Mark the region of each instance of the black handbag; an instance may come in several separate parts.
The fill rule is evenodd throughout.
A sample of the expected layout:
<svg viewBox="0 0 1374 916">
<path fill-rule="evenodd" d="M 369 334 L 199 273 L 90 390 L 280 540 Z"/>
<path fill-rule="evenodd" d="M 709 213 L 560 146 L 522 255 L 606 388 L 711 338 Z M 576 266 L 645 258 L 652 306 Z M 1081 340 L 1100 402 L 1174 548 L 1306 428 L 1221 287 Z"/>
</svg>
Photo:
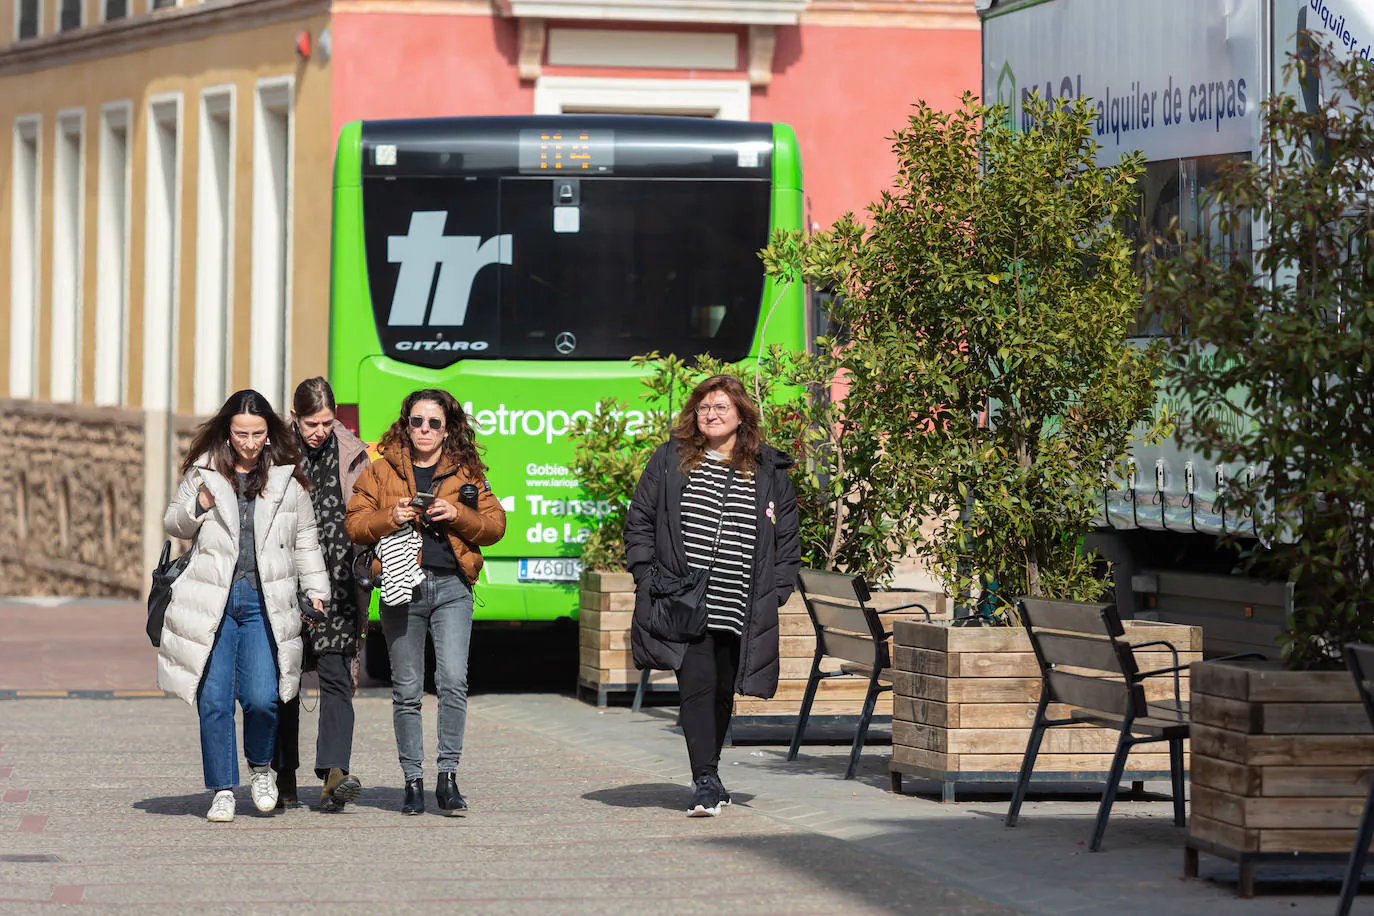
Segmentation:
<svg viewBox="0 0 1374 916">
<path fill-rule="evenodd" d="M 152 573 L 152 582 L 148 596 L 148 613 L 146 625 L 146 631 L 152 646 L 159 647 L 167 609 L 171 601 L 173 583 L 186 569 L 193 551 L 189 549 L 174 559 L 171 558 L 172 541 L 168 540 L 164 543 L 158 563 Z"/>
<path fill-rule="evenodd" d="M 668 576 L 656 564 L 650 574 L 648 582 L 650 600 L 648 614 L 645 624 L 647 632 L 657 640 L 673 642 L 690 642 L 700 638 L 706 633 L 709 617 L 706 605 L 706 596 L 711 570 L 714 566 L 719 547 L 725 511 L 725 500 L 735 475 L 733 469 L 728 474 L 721 496 L 721 513 L 716 530 L 710 561 L 706 569 L 690 569 L 685 576 Z"/>
</svg>

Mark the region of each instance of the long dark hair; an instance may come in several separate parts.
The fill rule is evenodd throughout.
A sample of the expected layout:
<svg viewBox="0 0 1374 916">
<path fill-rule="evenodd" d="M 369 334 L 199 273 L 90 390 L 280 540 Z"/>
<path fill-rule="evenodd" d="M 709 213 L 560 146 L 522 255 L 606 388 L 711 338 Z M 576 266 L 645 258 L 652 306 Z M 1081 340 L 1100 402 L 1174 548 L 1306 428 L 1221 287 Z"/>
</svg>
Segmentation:
<svg viewBox="0 0 1374 916">
<path fill-rule="evenodd" d="M 700 430 L 697 423 L 697 408 L 708 394 L 719 391 L 725 393 L 733 403 L 740 420 L 735 443 L 730 458 L 730 465 L 737 472 L 746 473 L 754 471 L 761 442 L 760 414 L 741 382 L 733 376 L 717 375 L 704 380 L 694 388 L 674 424 L 671 437 L 676 441 L 680 459 L 680 467 L 684 473 L 689 473 L 701 464 L 707 447 L 706 437 Z"/>
<path fill-rule="evenodd" d="M 415 405 L 421 401 L 430 401 L 439 405 L 445 414 L 445 436 L 442 446 L 442 452 L 455 466 L 474 476 L 484 474 L 488 468 L 480 457 L 481 448 L 476 443 L 475 433 L 464 410 L 452 394 L 442 389 L 421 389 L 413 392 L 404 399 L 398 418 L 386 432 L 380 442 L 380 449 L 384 451 L 395 444 L 408 453 L 411 449 L 411 442 L 408 434 L 409 416 Z"/>
<path fill-rule="evenodd" d="M 267 424 L 267 442 L 253 470 L 246 475 L 244 495 L 256 499 L 266 487 L 270 468 L 277 466 L 290 466 L 296 479 L 304 488 L 309 489 L 309 482 L 299 465 L 299 452 L 296 446 L 297 438 L 282 419 L 277 415 L 266 398 L 254 389 L 243 389 L 231 395 L 217 413 L 198 428 L 182 466 L 182 474 L 187 473 L 208 455 L 210 467 L 223 476 L 238 493 L 238 479 L 235 470 L 235 453 L 230 442 L 231 422 L 235 416 L 247 414 L 263 418 Z"/>
</svg>

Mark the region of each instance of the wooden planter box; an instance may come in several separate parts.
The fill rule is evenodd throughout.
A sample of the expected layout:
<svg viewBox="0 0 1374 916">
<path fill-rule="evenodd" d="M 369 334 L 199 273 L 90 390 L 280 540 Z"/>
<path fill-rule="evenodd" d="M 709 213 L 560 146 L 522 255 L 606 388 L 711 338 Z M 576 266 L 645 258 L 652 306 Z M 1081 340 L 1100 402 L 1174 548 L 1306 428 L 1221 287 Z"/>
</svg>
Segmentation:
<svg viewBox="0 0 1374 916">
<path fill-rule="evenodd" d="M 1374 734 L 1349 672 L 1286 672 L 1275 662 L 1236 662 L 1212 661 L 1193 666 L 1191 802 L 1185 869 L 1187 876 L 1197 875 L 1199 851 L 1239 863 L 1239 894 L 1253 896 L 1256 866 L 1267 863 L 1343 863 L 1348 861 L 1374 762 Z"/>
<path fill-rule="evenodd" d="M 795 593 L 779 610 L 780 630 L 780 673 L 778 690 L 773 698 L 766 700 L 749 697 L 737 697 L 734 710 L 734 724 L 741 729 L 757 725 L 794 728 L 804 694 L 816 647 L 814 627 L 799 593 Z M 867 680 L 856 677 L 824 679 L 820 682 L 811 713 L 811 721 L 819 725 L 838 716 L 853 717 L 856 725 L 867 689 Z M 920 602 L 929 609 L 933 619 L 947 618 L 949 613 L 946 597 L 937 593 L 888 591 L 874 592 L 869 604 L 878 609 Z M 892 715 L 892 692 L 879 694 L 875 715 L 880 718 Z M 889 623 L 905 620 L 924 619 L 924 614 L 917 611 L 892 614 L 883 618 Z M 822 664 L 822 670 L 838 670 L 839 661 L 831 660 Z"/>
<path fill-rule="evenodd" d="M 921 623 L 897 623 L 894 635 L 893 747 L 890 768 L 894 791 L 900 792 L 903 776 L 938 781 L 943 801 L 953 801 L 958 783 L 1015 783 L 1027 745 L 1041 688 L 1039 670 L 1024 628 L 952 627 Z M 1086 725 L 1048 729 L 1036 761 L 1034 783 L 1100 782 L 1106 778 L 1119 735 L 1114 730 Z M 1127 639 L 1133 643 L 1167 639 L 1179 650 L 1180 665 L 1201 659 L 1201 630 L 1196 627 L 1141 621 L 1125 621 Z M 1124 778 L 1136 783 L 1170 777 L 1167 744 L 1145 744 L 1129 755 Z M 1168 650 L 1147 649 L 1136 656 L 1142 670 L 1168 667 L 1174 663 Z M 1150 700 L 1173 698 L 1173 676 L 1163 675 L 1146 682 L 1146 695 Z M 1181 697 L 1189 699 L 1188 671 L 1181 678 Z"/>
<path fill-rule="evenodd" d="M 640 672 L 633 664 L 629 632 L 635 597 L 633 577 L 627 572 L 585 572 L 581 579 L 579 617 L 579 662 L 578 693 L 581 698 L 595 701 L 598 706 L 606 706 L 612 694 L 633 694 L 639 686 Z M 677 691 L 676 679 L 672 672 L 653 672 L 648 689 L 655 692 Z"/>
</svg>

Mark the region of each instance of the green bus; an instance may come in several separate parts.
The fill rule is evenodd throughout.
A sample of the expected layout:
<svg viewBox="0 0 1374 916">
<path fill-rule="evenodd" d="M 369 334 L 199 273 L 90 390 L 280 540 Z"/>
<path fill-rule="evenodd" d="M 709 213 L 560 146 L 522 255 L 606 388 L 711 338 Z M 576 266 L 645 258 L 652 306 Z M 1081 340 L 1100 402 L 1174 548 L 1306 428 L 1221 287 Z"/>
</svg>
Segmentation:
<svg viewBox="0 0 1374 916">
<path fill-rule="evenodd" d="M 477 620 L 517 622 L 576 617 L 579 545 L 604 507 L 583 499 L 571 471 L 570 427 L 610 395 L 631 403 L 629 423 L 638 423 L 639 371 L 628 360 L 649 351 L 745 360 L 773 343 L 800 349 L 807 343 L 809 318 L 803 288 L 775 289 L 756 256 L 774 229 L 802 229 L 805 212 L 796 134 L 786 125 L 651 116 L 563 115 L 353 122 L 341 129 L 334 174 L 329 372 L 343 422 L 374 443 L 394 419 L 403 396 L 419 387 L 439 387 L 453 392 L 476 425 L 493 488 L 507 510 L 507 534 L 485 552 L 486 562 L 477 590 Z"/>
</svg>

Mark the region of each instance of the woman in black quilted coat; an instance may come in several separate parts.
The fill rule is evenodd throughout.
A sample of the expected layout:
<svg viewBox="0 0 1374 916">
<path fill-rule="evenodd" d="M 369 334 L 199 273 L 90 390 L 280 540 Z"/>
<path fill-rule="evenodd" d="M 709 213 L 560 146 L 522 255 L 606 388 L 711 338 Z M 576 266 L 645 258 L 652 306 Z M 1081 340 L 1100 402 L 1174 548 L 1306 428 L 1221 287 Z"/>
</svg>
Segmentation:
<svg viewBox="0 0 1374 916">
<path fill-rule="evenodd" d="M 302 468 L 311 482 L 310 496 L 316 516 L 320 543 L 331 582 L 331 596 L 324 621 L 311 626 L 307 634 L 306 662 L 314 661 L 320 681 L 319 726 L 314 771 L 324 782 L 319 810 L 335 813 L 360 796 L 361 783 L 349 770 L 354 722 L 354 677 L 369 595 L 356 589 L 353 571 L 354 548 L 344 529 L 344 516 L 356 479 L 370 463 L 366 447 L 347 427 L 335 420 L 335 397 L 326 379 L 317 376 L 299 383 L 293 398 L 292 422 L 298 436 Z M 281 707 L 274 763 L 278 785 L 278 807 L 298 806 L 296 771 L 299 766 L 299 696 Z"/>
<path fill-rule="evenodd" d="M 636 601 L 630 634 L 636 667 L 675 670 L 679 686 L 681 724 L 695 786 L 689 816 L 716 816 L 731 799 L 719 776 L 719 761 L 736 694 L 765 698 L 773 697 L 779 680 L 779 608 L 793 592 L 800 563 L 799 522 L 795 493 L 788 472 L 794 460 L 761 441 L 759 410 L 736 377 L 711 376 L 696 386 L 676 420 L 671 439 L 651 456 L 631 500 L 624 531 L 628 567 L 636 583 Z M 651 631 L 649 585 L 654 573 L 673 578 L 686 576 L 689 570 L 706 570 L 706 629 L 697 638 L 682 642 Z"/>
</svg>

